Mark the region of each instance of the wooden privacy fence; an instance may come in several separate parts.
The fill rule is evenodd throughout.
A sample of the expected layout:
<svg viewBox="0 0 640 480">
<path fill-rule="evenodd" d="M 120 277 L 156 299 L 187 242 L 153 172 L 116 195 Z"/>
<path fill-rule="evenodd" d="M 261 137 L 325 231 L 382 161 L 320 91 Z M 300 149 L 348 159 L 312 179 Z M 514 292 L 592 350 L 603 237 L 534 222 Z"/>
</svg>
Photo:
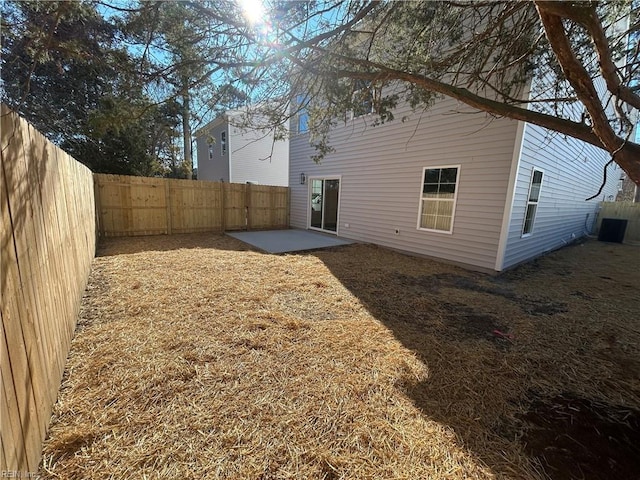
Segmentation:
<svg viewBox="0 0 640 480">
<path fill-rule="evenodd" d="M 101 236 L 116 236 L 149 235 L 252 229 L 289 228 L 289 188 L 283 187 L 201 181 L 94 174 L 99 231 Z"/>
<path fill-rule="evenodd" d="M 86 285 L 95 251 L 95 211 L 92 172 L 48 141 L 30 125 L 2 104 L 1 111 L 1 167 L 0 171 L 1 251 L 1 288 L 0 309 L 2 320 L 1 344 L 0 443 L 0 475 L 21 478 L 37 473 L 42 444 L 58 392 L 78 314 L 81 298 Z"/>
<path fill-rule="evenodd" d="M 597 219 L 596 234 L 600 231 L 603 218 L 623 219 L 627 220 L 627 225 L 623 243 L 640 243 L 640 203 L 628 202 L 603 202 Z"/>
<path fill-rule="evenodd" d="M 95 251 L 97 233 L 108 236 L 163 234 L 247 229 L 286 228 L 289 223 L 289 188 L 281 187 L 104 175 L 96 175 L 47 140 L 29 124 L 3 105 L 1 109 L 0 230 L 1 249 L 0 346 L 0 477 L 24 478 L 38 471 L 42 446 L 64 370 L 66 360 Z"/>
</svg>

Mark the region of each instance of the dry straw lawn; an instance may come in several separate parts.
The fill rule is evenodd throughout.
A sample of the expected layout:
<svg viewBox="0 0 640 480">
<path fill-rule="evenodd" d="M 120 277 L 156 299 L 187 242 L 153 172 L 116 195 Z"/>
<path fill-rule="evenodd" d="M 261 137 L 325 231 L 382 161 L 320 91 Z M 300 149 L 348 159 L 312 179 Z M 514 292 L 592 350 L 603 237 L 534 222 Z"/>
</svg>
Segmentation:
<svg viewBox="0 0 640 480">
<path fill-rule="evenodd" d="M 40 469 L 41 478 L 105 479 L 154 478 L 440 479 L 509 478 L 640 478 L 639 453 L 631 440 L 640 433 L 640 327 L 639 322 L 640 248 L 595 242 L 569 247 L 501 276 L 493 277 L 363 244 L 292 255 L 268 255 L 251 250 L 232 238 L 212 235 L 181 236 L 116 239 L 103 242 L 94 265 Z M 585 431 L 559 433 L 562 421 L 567 425 L 598 423 L 598 435 Z M 565 436 L 586 448 L 585 452 L 560 443 Z"/>
</svg>

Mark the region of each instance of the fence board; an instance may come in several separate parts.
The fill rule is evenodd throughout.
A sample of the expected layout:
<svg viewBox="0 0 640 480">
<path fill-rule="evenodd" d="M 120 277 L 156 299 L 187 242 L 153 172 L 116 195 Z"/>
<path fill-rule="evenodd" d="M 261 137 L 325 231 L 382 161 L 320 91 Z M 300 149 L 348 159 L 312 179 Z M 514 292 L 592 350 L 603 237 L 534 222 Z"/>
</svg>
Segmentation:
<svg viewBox="0 0 640 480">
<path fill-rule="evenodd" d="M 0 419 L 2 419 L 2 434 L 0 438 L 2 445 L 3 457 L 0 461 L 1 468 L 4 469 L 6 466 L 23 464 L 23 458 L 26 452 L 22 430 L 20 424 L 20 419 L 18 411 L 18 402 L 15 389 L 13 383 L 13 377 L 9 378 L 11 371 L 3 371 L 2 392 L 2 408 L 0 411 Z M 3 320 L 2 333 L 0 340 L 2 348 L 0 360 L 4 366 L 9 365 L 8 346 L 6 335 L 4 329 L 4 315 L 1 315 Z"/>
<path fill-rule="evenodd" d="M 163 234 L 168 233 L 168 224 L 166 216 L 167 204 L 164 181 L 163 179 L 100 174 L 96 176 L 99 201 L 98 209 L 104 236 L 146 235 Z"/>
<path fill-rule="evenodd" d="M 28 221 L 32 216 L 31 194 L 29 190 L 25 157 L 29 151 L 28 138 L 28 128 L 18 128 L 13 138 L 12 149 L 5 149 L 3 144 L 3 158 L 7 158 L 10 162 L 3 162 L 8 199 L 8 209 L 13 229 L 13 252 L 8 252 L 9 262 L 3 265 L 3 284 L 7 287 L 2 297 L 3 309 L 3 320 L 9 320 L 4 329 L 8 347 L 8 357 L 19 410 L 11 414 L 19 418 L 27 453 L 37 449 L 41 424 L 38 418 L 36 407 L 36 395 L 32 373 L 41 366 L 40 361 L 36 366 L 36 359 L 42 358 L 33 349 L 32 338 L 37 338 L 33 328 L 35 320 L 35 310 L 30 282 L 32 278 L 30 260 L 32 254 L 28 230 L 32 230 L 32 224 Z M 29 455 L 23 458 L 21 469 L 35 471 L 33 457 Z M 21 125 L 16 117 L 8 126 L 5 122 L 2 126 L 3 134 Z M 3 229 L 3 234 L 11 234 L 11 227 L 8 231 Z"/>
<path fill-rule="evenodd" d="M 601 224 L 603 218 L 624 219 L 628 221 L 623 243 L 640 243 L 640 203 L 628 202 L 602 202 L 597 222 L 596 233 L 600 231 Z"/>
<path fill-rule="evenodd" d="M 179 233 L 212 232 L 248 229 L 287 228 L 289 215 L 289 193 L 287 187 L 280 187 L 173 179 L 148 178 L 95 174 L 95 181 L 99 215 L 100 234 L 105 236 L 149 235 Z"/>
<path fill-rule="evenodd" d="M 1 115 L 1 205 L 2 229 L 0 233 L 2 290 L 0 300 L 0 315 L 2 319 L 2 336 L 0 340 L 2 414 L 0 418 L 0 470 L 24 477 L 27 472 L 36 472 L 40 461 L 41 448 L 60 383 L 81 300 L 95 251 L 95 209 L 92 173 L 45 139 L 42 135 L 2 104 Z"/>
<path fill-rule="evenodd" d="M 17 245 L 16 252 L 23 297 L 28 313 L 25 321 L 21 322 L 24 345 L 27 353 L 27 361 L 31 379 L 31 387 L 33 391 L 33 418 L 37 423 L 37 429 L 29 428 L 29 434 L 37 446 L 39 436 L 44 437 L 48 416 L 49 401 L 47 391 L 49 379 L 47 368 L 51 361 L 45 346 L 43 323 L 39 321 L 43 314 L 40 297 L 42 287 L 46 284 L 42 277 L 38 262 L 39 255 L 35 229 L 38 207 L 37 191 L 38 192 L 39 164 L 38 159 L 40 155 L 46 155 L 46 148 L 43 142 L 32 140 L 28 124 L 24 130 L 23 143 L 24 147 L 23 154 L 14 167 L 25 186 L 24 197 L 14 198 L 12 203 L 10 192 L 10 204 L 15 205 L 21 203 L 26 206 L 28 220 L 22 224 L 21 232 L 25 241 Z"/>
<path fill-rule="evenodd" d="M 246 195 L 246 184 L 227 183 L 225 186 L 225 218 L 226 230 L 241 230 L 247 228 Z"/>
<path fill-rule="evenodd" d="M 55 192 L 54 178 L 75 178 L 65 169 L 60 170 L 62 166 L 69 163 L 65 158 L 57 158 L 64 154 L 29 125 L 30 144 L 36 147 L 30 158 L 32 168 L 39 170 L 31 185 L 38 187 L 39 194 L 36 194 L 38 215 L 42 226 L 42 234 L 36 248 L 41 256 L 41 263 L 34 269 L 37 276 L 31 284 L 37 289 L 35 293 L 39 320 L 38 324 L 45 352 L 42 372 L 47 376 L 43 383 L 44 393 L 47 397 L 42 408 L 47 421 L 49 417 L 51 406 L 56 400 L 58 383 L 53 379 L 61 378 L 66 358 L 66 349 L 63 355 L 59 350 L 66 347 L 57 331 L 57 322 L 46 321 L 47 315 L 55 315 L 64 318 L 67 314 L 66 303 L 75 301 L 67 292 L 76 292 L 78 288 L 71 288 L 61 283 L 68 276 L 80 271 L 79 261 L 82 256 L 73 240 L 74 232 L 83 233 L 79 225 L 67 222 L 67 236 L 61 238 L 61 220 L 54 214 L 56 226 L 46 223 L 45 214 L 51 214 L 46 210 L 49 203 L 64 212 L 64 196 Z M 56 250 L 60 244 L 67 246 L 69 258 L 62 262 L 56 259 Z M 51 302 L 48 289 L 52 287 L 51 282 L 55 277 L 61 280 L 54 288 L 57 300 Z M 46 190 L 50 192 L 56 197 L 54 201 L 48 200 L 43 193 L 48 183 L 54 184 Z M 70 264 L 71 272 L 66 272 L 65 267 Z M 49 368 L 55 369 L 53 375 L 48 372 Z M 66 186 L 66 182 L 61 182 L 60 187 Z"/>
<path fill-rule="evenodd" d="M 283 187 L 271 187 L 256 185 L 251 185 L 251 193 L 250 216 L 252 228 L 268 228 L 272 225 L 287 226 L 288 195 L 287 197 L 288 189 Z"/>
<path fill-rule="evenodd" d="M 222 231 L 221 204 L 221 183 L 213 182 L 182 180 L 166 180 L 170 193 L 170 208 L 169 212 L 172 223 L 172 232 L 177 233 L 186 233 L 212 231 Z"/>
<path fill-rule="evenodd" d="M 47 277 L 47 270 L 46 261 L 48 254 L 48 249 L 46 239 L 46 225 L 44 221 L 44 215 L 40 174 L 49 152 L 43 137 L 35 135 L 35 130 L 28 124 L 23 143 L 25 150 L 25 164 L 27 171 L 27 179 L 31 220 L 28 231 L 31 249 L 27 259 L 32 277 L 30 281 L 25 282 L 23 290 L 32 302 L 35 317 L 40 318 L 44 307 L 42 299 L 44 292 L 34 289 L 35 286 L 43 285 Z M 51 391 L 48 387 L 49 377 L 46 372 L 49 365 L 63 362 L 54 358 L 51 353 L 56 341 L 49 335 L 42 322 L 37 322 L 32 329 L 32 334 L 28 337 L 30 342 L 36 342 L 38 364 L 31 367 L 37 369 L 34 375 L 38 411 L 43 412 L 40 428 L 43 434 L 46 427 L 46 408 L 55 400 L 55 391 Z"/>
</svg>

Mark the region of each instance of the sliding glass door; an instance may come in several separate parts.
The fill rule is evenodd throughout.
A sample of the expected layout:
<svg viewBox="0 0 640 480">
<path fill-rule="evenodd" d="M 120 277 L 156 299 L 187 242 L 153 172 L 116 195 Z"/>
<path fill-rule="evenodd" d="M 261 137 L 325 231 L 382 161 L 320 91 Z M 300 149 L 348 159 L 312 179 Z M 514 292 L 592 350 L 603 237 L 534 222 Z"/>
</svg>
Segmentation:
<svg viewBox="0 0 640 480">
<path fill-rule="evenodd" d="M 337 232 L 338 210 L 340 178 L 312 178 L 310 181 L 310 218 L 309 228 L 335 233 Z"/>
</svg>

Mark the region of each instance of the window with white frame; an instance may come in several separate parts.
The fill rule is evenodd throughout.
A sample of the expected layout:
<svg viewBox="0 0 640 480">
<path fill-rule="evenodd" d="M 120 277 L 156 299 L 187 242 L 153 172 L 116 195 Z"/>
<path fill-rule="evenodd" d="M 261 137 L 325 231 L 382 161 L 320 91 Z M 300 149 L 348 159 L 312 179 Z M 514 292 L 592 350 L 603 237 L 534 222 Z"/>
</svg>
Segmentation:
<svg viewBox="0 0 640 480">
<path fill-rule="evenodd" d="M 221 154 L 224 155 L 226 153 L 227 149 L 227 136 L 226 131 L 222 131 L 220 135 L 221 150 Z"/>
<path fill-rule="evenodd" d="M 422 180 L 422 190 L 420 202 L 420 209 L 418 227 L 420 229 L 450 233 L 452 232 L 458 186 L 460 166 L 445 166 L 443 167 L 428 167 L 424 168 Z"/>
<path fill-rule="evenodd" d="M 212 143 L 208 143 L 208 152 L 209 160 L 213 160 L 214 154 L 214 144 Z"/>
<path fill-rule="evenodd" d="M 533 169 L 528 193 L 527 204 L 522 233 L 522 237 L 527 236 L 532 234 L 540 195 L 543 176 L 543 171 L 535 169 Z"/>
<path fill-rule="evenodd" d="M 309 115 L 306 104 L 307 100 L 304 95 L 298 95 L 296 98 L 296 102 L 298 110 L 295 119 L 296 123 L 295 128 L 296 133 L 306 133 L 308 130 Z"/>
<path fill-rule="evenodd" d="M 370 81 L 366 80 L 356 80 L 354 84 L 352 96 L 353 105 L 352 114 L 352 118 L 355 118 L 369 114 L 374 112 L 374 92 L 375 90 Z"/>
<path fill-rule="evenodd" d="M 302 110 L 298 113 L 297 120 L 297 133 L 306 133 L 308 130 L 309 115 L 307 111 L 306 110 Z"/>
</svg>

